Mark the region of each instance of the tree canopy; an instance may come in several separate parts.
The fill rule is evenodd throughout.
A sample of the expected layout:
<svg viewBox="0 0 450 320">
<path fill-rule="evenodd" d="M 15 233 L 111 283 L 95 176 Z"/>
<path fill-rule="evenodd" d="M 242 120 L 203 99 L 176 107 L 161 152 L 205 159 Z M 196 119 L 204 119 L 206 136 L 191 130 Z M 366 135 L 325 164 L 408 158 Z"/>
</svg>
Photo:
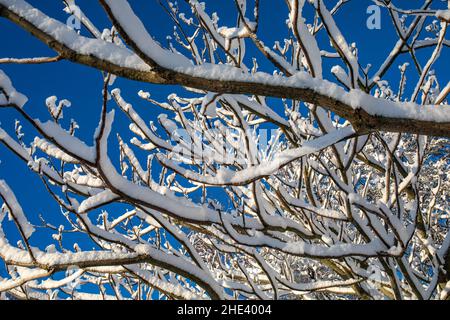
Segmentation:
<svg viewBox="0 0 450 320">
<path fill-rule="evenodd" d="M 40 177 L 48 193 L 59 206 L 66 225 L 56 226 L 46 218 L 38 226 L 18 201 L 20 190 L 12 190 L 6 179 L 0 177 L 0 258 L 5 264 L 5 275 L 0 277 L 0 297 L 47 299 L 316 299 L 448 299 L 450 290 L 449 220 L 450 206 L 450 107 L 448 103 L 450 84 L 435 68 L 448 52 L 447 28 L 450 21 L 450 1 L 418 0 L 415 8 L 402 8 L 402 1 L 373 1 L 374 14 L 381 12 L 392 21 L 385 28 L 399 39 L 379 65 L 362 57 L 357 45 L 348 40 L 336 18 L 342 10 L 351 10 L 356 0 L 289 0 L 283 1 L 231 0 L 236 23 L 224 24 L 219 18 L 225 12 L 211 12 L 208 4 L 194 0 L 153 2 L 163 8 L 174 31 L 165 46 L 152 35 L 152 12 L 136 12 L 134 0 L 98 0 L 111 25 L 101 30 L 100 23 L 73 0 L 63 1 L 66 14 L 80 23 L 79 31 L 60 19 L 44 13 L 44 9 L 23 0 L 0 0 L 0 16 L 30 33 L 54 51 L 56 56 L 21 58 L 0 56 L 0 112 L 13 109 L 19 118 L 14 134 L 0 126 L 0 142 Z M 1 64 L 57 64 L 64 60 L 88 66 L 102 72 L 102 104 L 88 109 L 101 119 L 91 140 L 78 135 L 84 128 L 63 117 L 71 102 L 51 95 L 46 100 L 48 119 L 35 118 L 28 110 L 29 100 L 14 83 L 15 75 L 2 72 Z M 177 88 L 165 101 L 157 101 L 150 92 L 139 91 L 140 105 L 132 104 L 116 82 L 116 77 Z M 264 4 L 285 11 L 287 36 L 268 46 L 259 26 L 271 18 L 260 13 Z M 51 233 L 54 243 L 38 243 L 39 231 Z M 21 239 L 14 245 L 11 230 L 4 227 L 10 220 Z M 156 120 L 146 118 L 141 107 L 151 108 Z M 84 236 L 94 250 L 76 242 Z M 22 133 L 21 120 L 34 128 Z M 127 133 L 123 126 L 119 113 L 126 116 Z"/>
</svg>

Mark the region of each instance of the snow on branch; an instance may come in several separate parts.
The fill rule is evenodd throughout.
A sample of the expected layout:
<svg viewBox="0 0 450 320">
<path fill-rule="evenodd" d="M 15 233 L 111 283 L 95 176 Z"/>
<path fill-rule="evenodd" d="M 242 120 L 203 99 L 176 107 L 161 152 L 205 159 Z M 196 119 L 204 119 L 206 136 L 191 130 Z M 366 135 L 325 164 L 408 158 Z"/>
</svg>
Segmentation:
<svg viewBox="0 0 450 320">
<path fill-rule="evenodd" d="M 51 94 L 43 101 L 28 100 L 15 89 L 9 77 L 0 69 L 0 112 L 16 113 L 17 121 L 2 120 L 0 129 L 1 159 L 8 153 L 7 169 L 19 176 L 27 169 L 41 181 L 35 187 L 47 191 L 48 201 L 54 201 L 59 211 L 46 212 L 40 202 L 32 203 L 22 180 L 15 181 L 15 194 L 9 186 L 10 175 L 0 178 L 0 298 L 30 299 L 301 299 L 449 299 L 450 215 L 450 165 L 448 159 L 450 130 L 449 83 L 438 70 L 449 46 L 446 4 L 423 0 L 420 8 L 399 8 L 398 1 L 378 2 L 388 31 L 399 39 L 380 59 L 381 52 L 365 52 L 352 41 L 355 36 L 336 19 L 339 12 L 354 9 L 351 1 L 336 1 L 333 8 L 325 1 L 290 0 L 276 4 L 250 0 L 236 0 L 232 6 L 238 19 L 223 19 L 227 12 L 211 12 L 210 4 L 192 0 L 183 2 L 159 1 L 168 25 L 175 27 L 163 46 L 152 31 L 152 12 L 136 14 L 133 0 L 99 0 L 112 23 L 107 28 L 74 1 L 65 1 L 65 12 L 80 19 L 82 30 L 78 32 L 24 0 L 0 0 L 0 15 L 18 25 L 56 51 L 56 57 L 28 58 L 0 58 L 0 64 L 16 63 L 27 69 L 37 64 L 67 60 L 99 69 L 102 89 L 98 106 L 91 99 L 87 116 L 100 119 L 96 128 L 76 123 L 80 106 Z M 270 5 L 287 14 L 283 23 L 287 35 L 272 44 L 265 43 L 262 25 L 273 23 L 262 7 Z M 143 83 L 134 101 L 126 81 L 115 82 L 116 75 Z M 167 99 L 152 93 L 157 87 L 144 88 L 147 83 L 174 86 Z M 39 119 L 32 116 L 25 104 L 39 113 Z"/>
</svg>

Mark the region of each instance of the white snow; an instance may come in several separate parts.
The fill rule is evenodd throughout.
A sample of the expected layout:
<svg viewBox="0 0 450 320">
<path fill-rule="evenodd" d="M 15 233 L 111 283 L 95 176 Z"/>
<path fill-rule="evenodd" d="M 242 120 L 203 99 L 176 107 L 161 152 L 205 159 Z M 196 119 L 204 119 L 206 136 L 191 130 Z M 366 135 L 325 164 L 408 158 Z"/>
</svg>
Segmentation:
<svg viewBox="0 0 450 320">
<path fill-rule="evenodd" d="M 109 190 L 105 190 L 105 191 L 99 193 L 95 195 L 88 198 L 82 202 L 78 208 L 78 212 L 81 213 L 86 213 L 93 209 L 94 208 L 96 208 L 113 201 L 118 198 L 118 196 Z"/>
<path fill-rule="evenodd" d="M 35 137 L 33 144 L 36 148 L 38 148 L 44 152 L 48 155 L 55 158 L 68 163 L 79 163 L 79 161 L 72 157 L 67 154 L 54 145 L 50 143 L 46 140 L 38 137 Z"/>
<path fill-rule="evenodd" d="M 298 32 L 300 37 L 300 45 L 304 47 L 305 53 L 308 57 L 309 61 L 311 64 L 310 69 L 311 67 L 312 71 L 317 78 L 322 78 L 322 63 L 320 50 L 316 39 L 309 31 L 304 19 L 302 15 L 305 2 L 305 0 L 299 0 L 298 3 L 297 14 L 298 16 L 296 21 L 293 21 L 296 13 L 294 11 L 295 6 L 291 2 L 291 9 L 290 16 L 291 22 Z"/>
<path fill-rule="evenodd" d="M 15 222 L 16 222 L 23 233 L 24 237 L 28 239 L 35 231 L 34 227 L 30 224 L 23 211 L 16 197 L 12 191 L 4 180 L 0 180 L 0 195 L 4 200 L 10 210 L 10 214 L 14 217 Z"/>
<path fill-rule="evenodd" d="M 153 62 L 162 67 L 187 75 L 218 81 L 248 82 L 278 87 L 301 89 L 308 89 L 351 106 L 355 109 L 362 109 L 371 115 L 393 118 L 413 119 L 423 121 L 450 122 L 449 106 L 421 106 L 414 103 L 408 103 L 394 102 L 375 98 L 357 89 L 346 92 L 343 88 L 325 80 L 313 78 L 305 72 L 299 72 L 291 77 L 287 77 L 258 72 L 254 74 L 248 74 L 241 69 L 225 65 L 218 65 L 205 63 L 199 66 L 194 66 L 185 56 L 162 49 L 148 33 L 142 23 L 136 16 L 129 5 L 125 0 L 106 0 L 108 4 L 119 21 L 136 44 Z M 84 54 L 91 54 L 119 65 L 140 70 L 149 71 L 149 66 L 143 65 L 143 61 L 126 49 L 100 40 L 81 37 L 65 25 L 46 16 L 22 0 L 0 0 L 1 3 L 74 50 Z M 355 84 L 358 78 L 358 72 L 357 59 L 350 50 L 345 40 L 331 20 L 329 22 L 338 45 L 343 51 L 353 70 L 352 77 Z M 329 19 L 329 13 L 323 6 L 323 1 L 320 2 L 325 21 Z"/>
<path fill-rule="evenodd" d="M 131 68 L 143 71 L 150 71 L 150 67 L 141 60 L 138 56 L 127 49 L 99 39 L 88 38 L 80 35 L 65 24 L 49 17 L 23 0 L 0 0 L 0 4 L 5 6 L 16 14 L 28 21 L 38 28 L 69 48 L 84 55 L 92 55 L 100 59 L 108 61 L 119 66 Z"/>
<path fill-rule="evenodd" d="M 8 76 L 0 69 L 0 106 L 3 105 L 10 104 L 17 105 L 20 109 L 25 105 L 28 100 L 26 96 L 16 91 L 11 82 Z"/>
<path fill-rule="evenodd" d="M 274 156 L 274 160 L 261 162 L 261 164 L 238 171 L 232 171 L 226 168 L 218 170 L 216 176 L 211 176 L 203 174 L 201 175 L 185 169 L 181 167 L 173 161 L 169 160 L 160 154 L 157 155 L 159 161 L 165 166 L 179 173 L 185 177 L 194 181 L 205 183 L 211 185 L 241 185 L 254 181 L 263 177 L 272 175 L 286 165 L 304 156 L 317 152 L 342 140 L 355 133 L 353 127 L 347 127 L 334 132 L 304 143 L 301 147 L 293 149 L 286 150 Z"/>
<path fill-rule="evenodd" d="M 128 1 L 124 0 L 105 0 L 105 1 L 114 14 L 114 16 L 124 30 L 131 38 L 134 41 L 138 48 L 154 61 L 156 61 L 160 66 L 171 69 L 177 66 L 182 66 L 187 67 L 193 64 L 186 58 L 180 54 L 169 51 L 164 49 L 150 36 L 142 22 L 134 13 Z"/>
<path fill-rule="evenodd" d="M 36 125 L 44 134 L 47 139 L 51 141 L 55 141 L 57 145 L 64 147 L 64 151 L 68 152 L 72 156 L 76 158 L 80 158 L 85 160 L 91 163 L 95 162 L 95 156 L 96 152 L 94 147 L 89 147 L 82 141 L 75 137 L 71 135 L 56 123 L 52 121 L 41 122 L 40 120 L 35 120 Z"/>
<path fill-rule="evenodd" d="M 436 15 L 435 15 L 438 19 L 443 20 L 447 22 L 450 22 L 450 10 L 437 10 Z"/>
</svg>

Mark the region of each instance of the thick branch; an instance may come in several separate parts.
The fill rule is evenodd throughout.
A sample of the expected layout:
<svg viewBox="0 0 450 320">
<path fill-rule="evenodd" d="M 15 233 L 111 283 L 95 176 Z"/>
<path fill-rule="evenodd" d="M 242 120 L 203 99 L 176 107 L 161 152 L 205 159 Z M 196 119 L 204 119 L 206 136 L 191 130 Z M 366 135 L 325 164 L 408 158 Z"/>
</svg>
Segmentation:
<svg viewBox="0 0 450 320">
<path fill-rule="evenodd" d="M 450 114 L 448 106 L 419 106 L 415 104 L 411 104 L 392 102 L 375 98 L 358 90 L 349 92 L 327 81 L 314 79 L 304 73 L 300 73 L 289 78 L 260 73 L 252 75 L 242 73 L 240 69 L 222 65 L 207 65 L 178 68 L 168 68 L 162 65 L 158 60 L 144 52 L 141 43 L 137 43 L 129 35 L 126 29 L 134 26 L 122 25 L 106 1 L 99 0 L 104 6 L 114 24 L 128 45 L 134 49 L 140 58 L 153 67 L 153 69 L 135 68 L 131 65 L 121 64 L 101 54 L 101 50 L 84 53 L 79 50 L 70 43 L 63 43 L 48 31 L 39 28 L 39 18 L 30 21 L 25 10 L 20 10 L 8 0 L 1 0 L 0 5 L 0 14 L 30 32 L 60 54 L 63 58 L 122 76 L 134 80 L 152 83 L 165 84 L 177 84 L 213 92 L 240 94 L 249 94 L 294 99 L 322 106 L 327 109 L 350 121 L 360 133 L 376 130 L 398 132 L 404 132 L 437 136 L 450 137 Z M 102 45 L 106 48 L 116 50 L 124 49 L 104 41 L 85 38 L 77 35 L 76 41 L 98 41 L 95 45 Z M 41 19 L 49 20 L 60 28 L 67 28 L 64 32 L 74 32 L 67 27 L 41 13 Z M 30 11 L 33 8 L 23 1 L 18 2 Z M 133 55 L 128 50 L 128 56 Z"/>
</svg>

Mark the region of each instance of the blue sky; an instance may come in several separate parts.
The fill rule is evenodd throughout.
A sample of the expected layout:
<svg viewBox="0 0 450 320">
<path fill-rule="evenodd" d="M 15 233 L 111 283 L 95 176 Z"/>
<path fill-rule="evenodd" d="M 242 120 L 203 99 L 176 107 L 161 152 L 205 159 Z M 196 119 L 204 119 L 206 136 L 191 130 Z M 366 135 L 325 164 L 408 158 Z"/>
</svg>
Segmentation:
<svg viewBox="0 0 450 320">
<path fill-rule="evenodd" d="M 73 103 L 71 109 L 66 109 L 63 123 L 67 125 L 71 118 L 76 119 L 81 128 L 77 134 L 89 143 L 97 124 L 101 105 L 102 76 L 98 70 L 64 61 L 52 64 L 36 65 L 0 65 L 0 69 L 4 70 L 11 78 L 17 90 L 30 97 L 25 109 L 36 118 L 49 119 L 44 99 L 52 95 L 69 100 Z M 366 29 L 367 7 L 373 3 L 369 0 L 354 0 L 337 14 L 337 21 L 348 42 L 356 42 L 359 49 L 361 65 L 372 63 L 374 72 L 390 51 L 397 39 L 389 16 L 383 11 L 380 30 L 370 30 Z M 0 144 L 0 179 L 5 179 L 15 192 L 26 213 L 36 223 L 38 213 L 50 218 L 51 222 L 56 225 L 63 223 L 58 206 L 47 193 L 40 179 L 29 171 L 25 163 L 17 161 L 16 157 Z M 27 57 L 55 55 L 52 51 L 29 34 L 5 19 L 0 19 L 0 57 Z M 262 40 L 270 47 L 277 40 L 282 41 L 288 34 L 285 22 L 288 12 L 283 0 L 261 0 L 261 23 L 259 31 Z M 171 92 L 180 92 L 179 88 L 172 86 L 162 86 L 139 83 L 124 79 L 118 79 L 114 85 L 121 88 L 124 98 L 133 104 L 146 120 L 155 120 L 160 110 L 143 103 L 136 95 L 139 90 L 149 91 L 156 100 L 163 101 Z M 165 37 L 172 34 L 173 26 L 156 0 L 137 0 L 130 1 L 151 32 L 161 43 L 166 44 Z M 233 0 L 205 0 L 208 12 L 219 11 L 221 19 L 219 25 L 232 25 L 236 19 Z M 98 22 L 99 29 L 110 26 L 109 21 L 96 0 L 77 0 L 77 3 L 93 21 Z M 67 20 L 67 16 L 63 11 L 62 1 L 55 0 L 35 1 L 30 2 L 46 13 L 63 21 Z M 13 135 L 15 119 L 22 120 L 17 113 L 11 110 L 0 110 L 1 127 Z M 438 75 L 444 83 L 450 79 L 448 73 L 450 62 L 445 61 L 449 51 L 445 50 L 436 66 Z M 124 116 L 118 114 L 115 127 L 125 138 L 129 137 L 128 124 Z M 386 76 L 395 91 L 398 85 L 398 68 L 393 68 L 394 72 Z M 396 3 L 401 7 L 417 7 L 422 1 L 412 0 L 403 0 Z M 22 122 L 27 143 L 34 137 L 34 132 L 26 123 Z M 272 66 L 264 62 L 260 62 L 260 69 L 272 73 Z M 249 42 L 247 48 L 249 55 L 261 56 Z M 328 40 L 321 36 L 321 49 L 329 49 Z M 328 72 L 335 61 L 325 60 L 324 69 Z M 420 55 L 422 65 L 430 51 L 425 49 Z M 37 243 L 48 243 L 49 238 L 36 239 Z M 406 56 L 396 61 L 397 66 L 403 63 Z M 337 1 L 325 1 L 329 8 Z M 111 156 L 118 158 L 118 151 Z"/>
</svg>

